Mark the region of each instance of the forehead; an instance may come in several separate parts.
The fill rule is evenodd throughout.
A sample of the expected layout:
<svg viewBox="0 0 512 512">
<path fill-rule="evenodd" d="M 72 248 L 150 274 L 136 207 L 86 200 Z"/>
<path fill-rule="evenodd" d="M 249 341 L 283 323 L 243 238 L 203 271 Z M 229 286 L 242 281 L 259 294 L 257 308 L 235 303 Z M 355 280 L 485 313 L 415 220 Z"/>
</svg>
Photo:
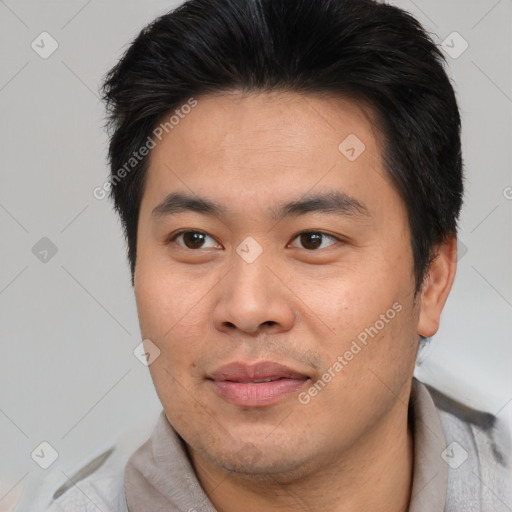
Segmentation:
<svg viewBox="0 0 512 512">
<path fill-rule="evenodd" d="M 289 92 L 250 94 L 231 92 L 196 98 L 197 105 L 166 132 L 150 154 L 143 205 L 150 206 L 162 201 L 168 193 L 179 190 L 207 197 L 215 196 L 217 202 L 238 205 L 242 208 L 267 202 L 274 202 L 278 198 L 297 199 L 310 191 L 337 190 L 359 199 L 363 204 L 370 189 L 376 191 L 375 204 L 385 199 L 399 201 L 383 168 L 381 160 L 381 137 L 372 111 L 367 105 L 327 95 L 298 94 Z"/>
<path fill-rule="evenodd" d="M 317 153 L 320 146 L 328 151 L 328 155 L 339 157 L 339 143 L 351 134 L 357 136 L 372 151 L 381 138 L 376 126 L 376 117 L 369 105 L 325 94 L 303 94 L 291 92 L 254 93 L 226 92 L 198 97 L 197 104 L 188 114 L 173 118 L 174 125 L 165 127 L 169 115 L 164 116 L 160 124 L 164 129 L 163 139 L 152 152 L 153 161 L 172 146 L 193 149 L 189 157 L 200 157 L 205 153 L 216 156 L 228 150 L 233 155 L 236 151 L 243 152 L 242 158 L 249 157 L 248 152 L 273 151 L 288 153 L 286 158 L 291 158 L 290 152 L 297 154 L 297 160 L 309 153 Z"/>
</svg>

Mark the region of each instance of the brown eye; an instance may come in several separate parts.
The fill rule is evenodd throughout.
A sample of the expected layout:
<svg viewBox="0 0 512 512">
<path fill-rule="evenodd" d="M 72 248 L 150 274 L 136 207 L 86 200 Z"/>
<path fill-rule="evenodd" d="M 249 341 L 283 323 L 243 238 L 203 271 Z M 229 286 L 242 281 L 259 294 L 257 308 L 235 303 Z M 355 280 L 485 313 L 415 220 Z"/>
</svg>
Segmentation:
<svg viewBox="0 0 512 512">
<path fill-rule="evenodd" d="M 215 246 L 216 244 L 212 237 L 211 237 L 205 233 L 198 231 L 182 231 L 176 234 L 170 238 L 169 242 L 173 242 L 181 238 L 182 242 L 177 244 L 187 249 L 200 249 L 209 248 L 204 246 L 206 240 L 209 239 L 213 241 Z"/>
<path fill-rule="evenodd" d="M 296 239 L 300 240 L 302 247 L 309 250 L 315 250 L 319 248 L 324 248 L 334 244 L 338 241 L 335 237 L 322 232 L 304 232 L 297 235 Z M 323 242 L 327 239 L 333 242 L 322 247 Z"/>
</svg>

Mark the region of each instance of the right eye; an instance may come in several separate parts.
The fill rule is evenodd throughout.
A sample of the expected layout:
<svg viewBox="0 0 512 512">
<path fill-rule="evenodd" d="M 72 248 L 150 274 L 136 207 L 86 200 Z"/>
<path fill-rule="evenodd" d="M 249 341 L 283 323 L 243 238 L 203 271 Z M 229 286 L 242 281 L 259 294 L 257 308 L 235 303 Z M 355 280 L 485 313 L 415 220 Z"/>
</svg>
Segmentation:
<svg viewBox="0 0 512 512">
<path fill-rule="evenodd" d="M 215 240 L 210 236 L 202 231 L 186 230 L 182 230 L 172 235 L 167 241 L 167 244 L 169 244 L 176 241 L 177 245 L 183 248 L 193 250 L 209 248 L 211 247 L 204 247 L 205 240 L 209 238 L 211 240 L 216 244 Z M 177 242 L 181 239 L 182 243 Z"/>
</svg>

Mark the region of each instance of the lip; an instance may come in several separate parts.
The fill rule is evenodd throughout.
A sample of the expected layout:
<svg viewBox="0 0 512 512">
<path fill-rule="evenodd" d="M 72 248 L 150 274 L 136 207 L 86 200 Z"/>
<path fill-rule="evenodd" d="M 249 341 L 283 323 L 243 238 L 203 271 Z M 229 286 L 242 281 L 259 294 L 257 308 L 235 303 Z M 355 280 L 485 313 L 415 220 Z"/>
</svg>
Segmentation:
<svg viewBox="0 0 512 512">
<path fill-rule="evenodd" d="M 307 374 L 275 362 L 264 361 L 256 363 L 232 362 L 219 368 L 207 376 L 207 380 L 211 383 L 216 393 L 226 400 L 236 405 L 244 407 L 264 407 L 278 402 L 305 385 L 310 378 Z M 274 379 L 266 382 L 260 382 L 267 379 Z"/>
</svg>

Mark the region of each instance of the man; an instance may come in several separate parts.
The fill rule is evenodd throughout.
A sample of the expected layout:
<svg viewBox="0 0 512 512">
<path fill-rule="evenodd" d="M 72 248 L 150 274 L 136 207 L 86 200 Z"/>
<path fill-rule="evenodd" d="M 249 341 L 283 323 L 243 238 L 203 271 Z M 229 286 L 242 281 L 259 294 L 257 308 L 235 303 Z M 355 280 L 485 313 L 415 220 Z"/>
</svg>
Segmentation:
<svg viewBox="0 0 512 512">
<path fill-rule="evenodd" d="M 56 492 L 54 510 L 80 510 L 79 501 L 106 510 L 149 512 L 162 510 L 235 512 L 280 511 L 495 511 L 512 509 L 507 488 L 508 451 L 494 417 L 459 406 L 412 378 L 420 339 L 434 336 L 455 275 L 457 222 L 463 194 L 459 114 L 452 86 L 443 68 L 442 55 L 419 23 L 401 9 L 369 0 L 191 0 L 145 27 L 103 84 L 111 128 L 110 157 L 112 177 L 108 188 L 124 227 L 141 330 L 151 375 L 163 409 L 151 438 L 126 458 L 98 457 L 76 478 L 84 484 Z"/>
</svg>

